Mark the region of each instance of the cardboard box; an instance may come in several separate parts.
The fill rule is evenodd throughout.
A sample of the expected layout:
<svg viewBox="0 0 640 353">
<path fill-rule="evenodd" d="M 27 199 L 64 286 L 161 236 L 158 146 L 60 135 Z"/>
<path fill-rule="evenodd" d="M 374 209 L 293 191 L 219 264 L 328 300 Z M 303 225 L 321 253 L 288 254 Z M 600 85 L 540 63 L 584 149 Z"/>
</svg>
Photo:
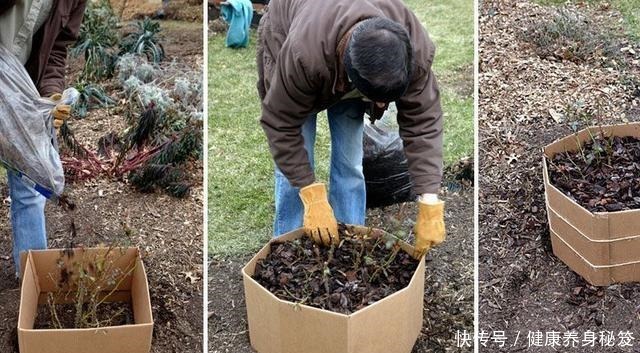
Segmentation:
<svg viewBox="0 0 640 353">
<path fill-rule="evenodd" d="M 576 151 L 593 136 L 602 132 L 608 135 L 640 137 L 640 123 L 596 127 L 592 127 L 552 143 L 544 148 L 543 168 L 547 213 L 554 254 L 572 269 L 593 285 L 602 286 L 618 283 L 640 281 L 640 210 L 631 210 L 615 212 L 591 212 L 578 204 L 550 183 L 548 171 L 547 158 L 552 158 L 558 153 L 569 151 Z"/>
<path fill-rule="evenodd" d="M 20 353 L 149 353 L 151 346 L 153 322 L 147 278 L 139 252 L 136 248 L 116 249 L 105 256 L 107 249 L 101 249 L 42 250 L 23 253 L 23 271 L 18 326 L 18 338 Z M 39 304 L 46 305 L 48 292 L 56 292 L 56 285 L 61 277 L 61 268 L 73 269 L 73 262 L 84 258 L 95 259 L 94 255 L 113 263 L 114 268 L 120 268 L 123 273 L 128 273 L 119 284 L 114 284 L 109 288 L 105 288 L 105 295 L 115 289 L 114 293 L 106 300 L 111 302 L 118 301 L 131 302 L 133 310 L 135 324 L 94 329 L 33 329 Z"/>
<path fill-rule="evenodd" d="M 269 254 L 271 242 L 296 239 L 304 236 L 303 230 L 299 229 L 273 240 L 259 251 L 242 270 L 245 292 L 251 346 L 259 353 L 410 353 L 422 329 L 425 265 L 423 257 L 412 279 L 407 287 L 369 306 L 349 315 L 341 314 L 279 299 L 253 279 L 256 262 Z M 414 251 L 412 246 L 402 242 L 401 247 L 410 254 Z M 365 233 L 370 229 L 363 227 L 355 227 L 356 231 Z M 375 230 L 375 236 L 379 236 L 383 231 Z"/>
</svg>

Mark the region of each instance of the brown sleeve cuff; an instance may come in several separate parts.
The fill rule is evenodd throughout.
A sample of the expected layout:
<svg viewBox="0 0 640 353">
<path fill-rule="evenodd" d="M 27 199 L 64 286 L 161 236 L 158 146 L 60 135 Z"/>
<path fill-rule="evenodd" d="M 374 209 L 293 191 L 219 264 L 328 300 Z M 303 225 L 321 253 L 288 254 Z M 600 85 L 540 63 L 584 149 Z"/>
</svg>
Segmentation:
<svg viewBox="0 0 640 353">
<path fill-rule="evenodd" d="M 413 189 L 416 194 L 419 195 L 426 193 L 438 194 L 440 190 L 442 182 L 442 176 L 438 175 L 423 175 L 418 177 L 412 176 L 412 178 L 414 185 Z"/>
<path fill-rule="evenodd" d="M 315 177 L 314 173 L 306 173 L 299 176 L 295 175 L 289 178 L 289 181 L 292 186 L 298 188 L 302 188 L 312 184 L 315 182 Z"/>
<path fill-rule="evenodd" d="M 63 88 L 56 85 L 49 84 L 45 86 L 42 86 L 39 91 L 39 92 L 42 97 L 49 97 L 54 94 L 57 93 L 62 93 L 63 89 Z"/>
</svg>

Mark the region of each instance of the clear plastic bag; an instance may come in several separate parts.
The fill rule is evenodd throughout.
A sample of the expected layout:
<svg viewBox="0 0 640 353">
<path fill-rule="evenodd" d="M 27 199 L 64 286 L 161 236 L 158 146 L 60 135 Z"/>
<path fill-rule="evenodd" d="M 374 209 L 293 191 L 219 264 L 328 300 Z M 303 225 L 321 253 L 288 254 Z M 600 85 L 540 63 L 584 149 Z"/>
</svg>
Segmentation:
<svg viewBox="0 0 640 353">
<path fill-rule="evenodd" d="M 394 120 L 394 114 L 386 114 L 383 118 L 374 125 L 366 121 L 364 128 L 363 147 L 364 151 L 363 160 L 363 169 L 366 185 L 366 199 L 368 208 L 382 207 L 398 203 L 413 201 L 417 198 L 413 190 L 413 183 L 408 168 L 408 162 L 404 153 L 403 143 Z"/>
<path fill-rule="evenodd" d="M 5 47 L 0 46 L 0 163 L 9 169 L 19 174 L 26 183 L 33 186 L 38 192 L 48 198 L 60 196 L 64 188 L 64 174 L 57 147 L 51 111 L 56 105 L 52 100 L 41 97 L 26 70 L 17 58 Z M 59 104 L 74 104 L 80 94 L 73 88 L 64 91 L 62 100 Z"/>
</svg>

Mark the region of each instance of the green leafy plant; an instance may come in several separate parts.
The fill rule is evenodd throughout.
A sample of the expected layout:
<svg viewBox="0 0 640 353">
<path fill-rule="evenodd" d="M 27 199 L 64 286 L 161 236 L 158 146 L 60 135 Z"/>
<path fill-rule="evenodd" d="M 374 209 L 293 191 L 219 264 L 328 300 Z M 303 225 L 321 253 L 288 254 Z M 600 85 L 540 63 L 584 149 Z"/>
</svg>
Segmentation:
<svg viewBox="0 0 640 353">
<path fill-rule="evenodd" d="M 91 83 L 81 82 L 74 86 L 80 94 L 77 102 L 74 106 L 74 111 L 77 116 L 84 118 L 90 109 L 97 107 L 107 107 L 116 103 L 100 86 Z"/>
<path fill-rule="evenodd" d="M 147 18 L 143 20 L 136 22 L 134 31 L 126 35 L 123 39 L 121 45 L 121 54 L 128 53 L 132 53 L 140 55 L 145 55 L 149 61 L 157 63 L 163 60 L 165 56 L 164 48 L 163 47 L 159 40 L 159 33 L 161 32 L 160 23 Z"/>
<path fill-rule="evenodd" d="M 135 188 L 142 192 L 152 192 L 156 190 L 163 190 L 174 197 L 186 197 L 191 189 L 188 170 L 189 166 L 188 161 L 202 158 L 202 120 L 192 120 L 188 114 L 183 128 L 177 131 L 172 129 L 170 122 L 178 118 L 160 111 L 152 104 L 134 119 L 130 118 L 130 126 L 120 135 L 112 132 L 99 139 L 97 154 L 87 149 L 78 142 L 65 124 L 61 130 L 63 144 L 71 156 L 63 155 L 62 159 L 68 179 L 85 180 L 105 174 L 121 179 L 126 177 Z"/>
<path fill-rule="evenodd" d="M 191 159 L 199 159 L 202 154 L 202 124 L 197 121 L 187 121 L 188 126 L 178 131 L 173 132 L 168 136 L 161 133 L 160 142 L 156 136 L 156 143 L 162 147 L 139 168 L 132 170 L 128 177 L 133 186 L 141 192 L 151 192 L 160 189 L 175 197 L 186 197 L 189 193 L 191 186 L 187 179 L 186 162 Z M 141 118 L 136 129 L 132 130 L 129 140 L 130 146 L 141 146 L 148 140 L 154 129 L 149 125 L 159 122 L 154 116 L 154 120 Z"/>
<path fill-rule="evenodd" d="M 85 61 L 81 79 L 94 80 L 104 79 L 110 77 L 113 73 L 117 56 L 114 46 L 119 45 L 120 37 L 117 31 L 119 22 L 108 0 L 101 0 L 96 2 L 92 1 L 88 3 L 83 22 L 81 26 L 79 38 L 76 44 L 71 50 L 72 56 L 84 56 Z"/>
</svg>

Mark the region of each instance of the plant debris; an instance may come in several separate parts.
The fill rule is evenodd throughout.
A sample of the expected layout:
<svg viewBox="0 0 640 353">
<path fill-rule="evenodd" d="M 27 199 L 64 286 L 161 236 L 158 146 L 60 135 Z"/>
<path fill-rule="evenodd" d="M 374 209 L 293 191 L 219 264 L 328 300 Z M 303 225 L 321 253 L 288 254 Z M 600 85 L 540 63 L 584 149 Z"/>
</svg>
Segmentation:
<svg viewBox="0 0 640 353">
<path fill-rule="evenodd" d="M 577 151 L 570 151 L 557 154 L 549 162 L 549 170 L 551 182 L 567 195 L 584 207 L 593 212 L 613 212 L 640 208 L 640 139 L 629 136 L 623 137 L 611 136 L 605 137 L 600 133 L 585 144 Z"/>
<path fill-rule="evenodd" d="M 126 305 L 113 305 L 111 297 L 119 288 L 121 284 L 132 274 L 136 267 L 135 263 L 131 263 L 125 268 L 121 268 L 115 265 L 116 261 L 122 258 L 125 254 L 124 248 L 110 246 L 101 253 L 89 255 L 84 251 L 79 258 L 72 247 L 60 250 L 60 256 L 57 260 L 57 274 L 49 273 L 48 277 L 55 285 L 56 290 L 47 293 L 46 305 L 41 305 L 44 309 L 39 309 L 39 314 L 44 310 L 49 312 L 48 316 L 40 314 L 40 327 L 53 329 L 76 328 L 96 328 L 115 325 L 119 322 L 127 322 L 127 316 L 130 316 L 131 309 L 126 309 Z M 72 239 L 77 236 L 75 223 L 72 223 L 71 232 Z"/>
<path fill-rule="evenodd" d="M 55 306 L 56 319 L 53 318 L 51 308 L 47 305 L 39 305 L 36 320 L 34 324 L 34 329 L 75 329 L 75 318 L 76 308 L 75 304 L 61 304 Z M 100 317 L 101 327 L 129 325 L 134 323 L 133 309 L 130 303 L 124 302 L 112 302 L 99 305 L 96 314 L 99 319 Z M 84 304 L 85 310 L 89 310 L 88 304 Z M 52 324 L 54 321 L 58 322 L 60 326 Z"/>
<path fill-rule="evenodd" d="M 397 239 L 390 237 L 371 238 L 366 235 L 360 236 L 351 233 L 345 226 L 341 225 L 339 231 L 341 238 L 340 244 L 327 247 L 317 245 L 307 237 L 281 243 L 272 244 L 270 254 L 264 259 L 257 261 L 254 277 L 257 281 L 280 299 L 294 302 L 345 314 L 350 314 L 376 302 L 406 287 L 410 282 L 419 262 L 401 249 Z"/>
</svg>

